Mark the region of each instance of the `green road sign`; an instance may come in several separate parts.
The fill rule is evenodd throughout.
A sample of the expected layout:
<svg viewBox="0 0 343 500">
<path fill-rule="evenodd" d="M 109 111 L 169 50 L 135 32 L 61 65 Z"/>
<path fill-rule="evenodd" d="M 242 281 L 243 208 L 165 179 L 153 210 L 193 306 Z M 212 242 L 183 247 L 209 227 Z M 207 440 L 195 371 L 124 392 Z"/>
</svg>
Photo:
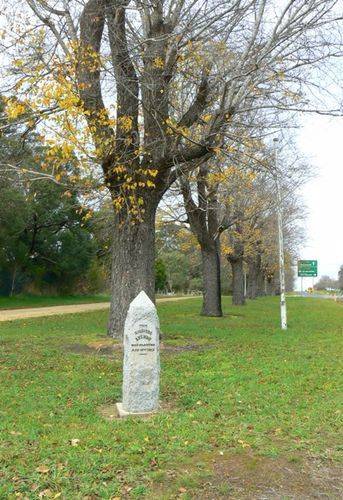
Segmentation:
<svg viewBox="0 0 343 500">
<path fill-rule="evenodd" d="M 317 277 L 318 273 L 318 261 L 316 260 L 299 260 L 298 263 L 298 277 Z"/>
</svg>

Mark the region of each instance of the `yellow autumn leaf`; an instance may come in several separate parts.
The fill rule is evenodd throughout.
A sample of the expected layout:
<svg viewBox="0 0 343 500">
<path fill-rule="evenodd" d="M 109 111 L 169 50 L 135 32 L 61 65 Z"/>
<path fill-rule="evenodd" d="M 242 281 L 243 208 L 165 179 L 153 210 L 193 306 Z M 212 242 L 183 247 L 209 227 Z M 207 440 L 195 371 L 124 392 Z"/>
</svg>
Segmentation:
<svg viewBox="0 0 343 500">
<path fill-rule="evenodd" d="M 156 57 L 153 62 L 153 66 L 156 68 L 158 68 L 163 69 L 164 67 L 164 62 L 162 58 L 160 57 Z"/>
</svg>

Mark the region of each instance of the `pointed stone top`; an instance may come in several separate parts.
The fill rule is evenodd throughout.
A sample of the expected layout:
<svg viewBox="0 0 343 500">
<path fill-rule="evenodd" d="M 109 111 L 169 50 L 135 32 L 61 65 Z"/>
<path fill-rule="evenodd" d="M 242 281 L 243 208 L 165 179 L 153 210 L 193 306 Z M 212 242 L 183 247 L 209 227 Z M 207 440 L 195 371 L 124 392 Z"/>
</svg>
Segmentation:
<svg viewBox="0 0 343 500">
<path fill-rule="evenodd" d="M 154 304 L 145 292 L 145 291 L 142 290 L 133 300 L 130 304 L 130 309 L 133 308 L 144 308 L 149 309 L 154 308 L 155 310 L 155 306 Z"/>
</svg>

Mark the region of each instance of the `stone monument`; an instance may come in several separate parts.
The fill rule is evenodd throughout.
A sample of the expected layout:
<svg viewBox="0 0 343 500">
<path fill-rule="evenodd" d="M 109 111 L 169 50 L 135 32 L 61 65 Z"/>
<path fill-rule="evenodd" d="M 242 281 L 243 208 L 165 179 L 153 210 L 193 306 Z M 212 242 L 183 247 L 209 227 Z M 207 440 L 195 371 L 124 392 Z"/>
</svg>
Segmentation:
<svg viewBox="0 0 343 500">
<path fill-rule="evenodd" d="M 123 417 L 131 415 L 142 415 L 157 411 L 159 400 L 159 375 L 160 371 L 159 348 L 159 321 L 155 305 L 153 303 L 144 291 L 141 291 L 135 299 L 131 302 L 125 323 L 124 334 L 123 390 L 122 403 L 117 403 L 118 416 Z"/>
</svg>

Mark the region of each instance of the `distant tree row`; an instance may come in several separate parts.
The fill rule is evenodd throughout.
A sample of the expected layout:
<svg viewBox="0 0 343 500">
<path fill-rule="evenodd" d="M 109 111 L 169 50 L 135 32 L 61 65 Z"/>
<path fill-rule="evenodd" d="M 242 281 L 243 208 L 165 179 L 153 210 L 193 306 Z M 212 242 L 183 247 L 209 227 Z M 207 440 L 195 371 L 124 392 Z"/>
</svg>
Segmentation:
<svg viewBox="0 0 343 500">
<path fill-rule="evenodd" d="M 265 170 L 255 172 L 250 161 L 250 169 L 244 164 L 244 153 L 232 155 L 232 163 L 201 163 L 192 175 L 184 174 L 164 201 L 157 215 L 156 235 L 155 290 L 164 293 L 204 291 L 203 314 L 221 315 L 221 293 L 233 293 L 233 304 L 243 304 L 245 299 L 267 294 L 275 294 L 279 291 L 274 186 L 272 178 Z M 0 192 L 2 203 L 0 207 L 0 294 L 11 295 L 23 292 L 38 293 L 83 293 L 108 290 L 110 278 L 110 254 L 113 232 L 113 217 L 110 200 L 105 197 L 90 211 L 89 202 L 84 200 L 82 191 L 69 188 L 68 179 L 74 175 L 77 161 L 72 158 L 65 164 L 63 181 L 46 173 L 46 167 L 49 157 L 37 134 L 31 131 L 24 134 L 20 125 L 14 124 L 4 128 L 0 136 L 1 164 Z M 288 193 L 284 208 L 286 221 L 285 229 L 287 247 L 286 256 L 288 287 L 293 287 L 292 262 L 297 235 L 294 223 L 298 216 L 297 205 Z M 0 111 L 2 122 L 6 121 L 2 102 Z M 243 164 L 238 168 L 238 157 Z"/>
<path fill-rule="evenodd" d="M 343 290 L 343 266 L 342 264 L 338 273 L 338 287 L 342 292 Z"/>
<path fill-rule="evenodd" d="M 315 284 L 314 289 L 319 290 L 339 290 L 343 291 L 343 266 L 342 264 L 338 272 L 338 278 L 337 280 L 333 279 L 329 276 L 325 275 L 321 276 L 321 277 L 317 283 Z"/>
</svg>

